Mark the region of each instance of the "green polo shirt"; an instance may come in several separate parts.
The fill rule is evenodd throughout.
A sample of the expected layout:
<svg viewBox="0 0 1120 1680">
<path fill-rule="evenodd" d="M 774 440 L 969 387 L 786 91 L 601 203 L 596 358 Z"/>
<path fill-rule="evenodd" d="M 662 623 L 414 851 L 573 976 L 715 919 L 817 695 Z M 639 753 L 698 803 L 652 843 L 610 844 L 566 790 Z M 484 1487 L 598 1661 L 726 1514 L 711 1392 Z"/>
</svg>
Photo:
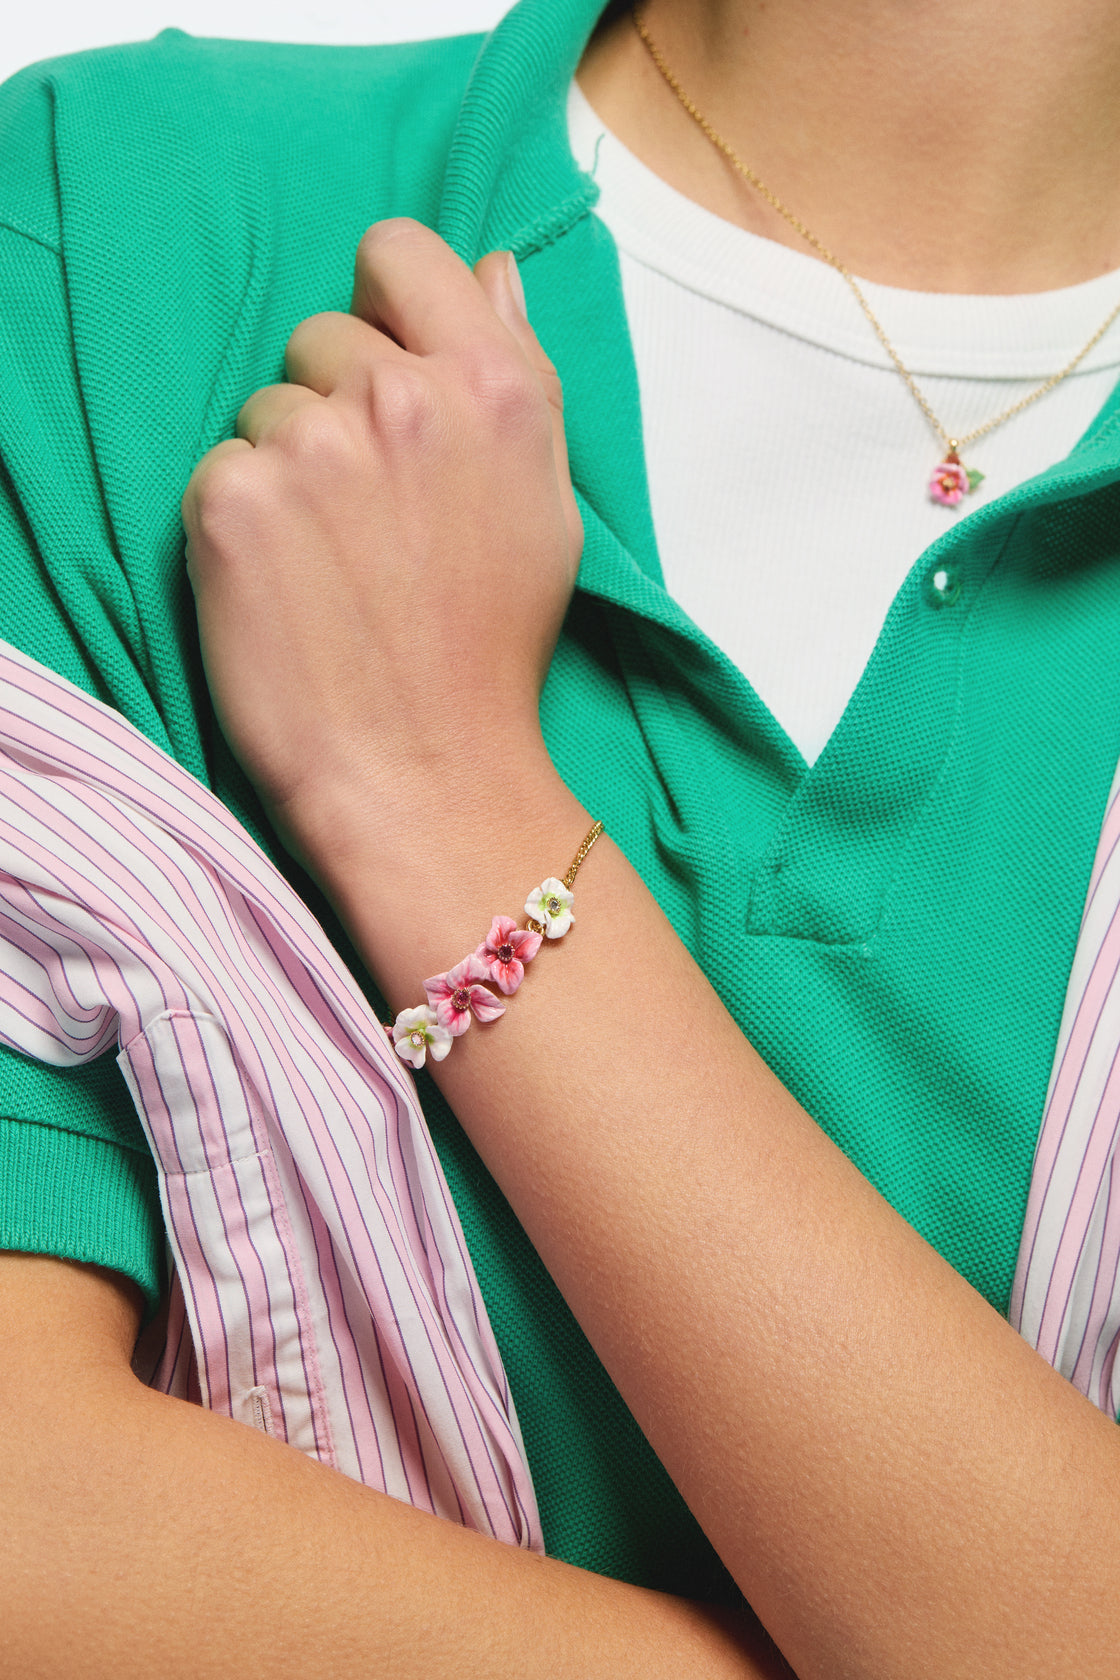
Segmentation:
<svg viewBox="0 0 1120 1680">
<path fill-rule="evenodd" d="M 170 30 L 151 43 L 64 59 L 22 72 L 0 94 L 0 634 L 114 706 L 220 795 L 276 857 L 278 846 L 220 738 L 202 678 L 177 508 L 196 459 L 226 435 L 246 395 L 280 377 L 284 342 L 302 317 L 348 305 L 355 245 L 372 220 L 406 213 L 436 225 L 466 258 L 510 246 L 520 260 L 532 318 L 565 383 L 571 460 L 587 527 L 581 580 L 541 704 L 547 740 L 562 774 L 634 861 L 742 1026 L 788 1087 L 901 1213 L 998 1308 L 1005 1310 L 1060 1011 L 1100 817 L 1120 746 L 1120 432 L 1112 403 L 1067 461 L 953 526 L 905 580 L 837 733 L 811 769 L 738 672 L 663 591 L 649 513 L 637 389 L 614 249 L 566 145 L 565 92 L 598 10 L 596 0 L 524 0 L 491 36 L 389 48 L 337 48 L 201 41 Z M 453 1118 L 426 1081 L 422 1094 L 506 1363 L 553 1553 L 607 1573 L 704 1597 L 727 1591 L 722 1573 Z M 113 1061 L 73 1073 L 2 1055 L 0 1086 L 0 1245 L 99 1262 L 158 1292 L 163 1239 L 151 1165 Z"/>
</svg>

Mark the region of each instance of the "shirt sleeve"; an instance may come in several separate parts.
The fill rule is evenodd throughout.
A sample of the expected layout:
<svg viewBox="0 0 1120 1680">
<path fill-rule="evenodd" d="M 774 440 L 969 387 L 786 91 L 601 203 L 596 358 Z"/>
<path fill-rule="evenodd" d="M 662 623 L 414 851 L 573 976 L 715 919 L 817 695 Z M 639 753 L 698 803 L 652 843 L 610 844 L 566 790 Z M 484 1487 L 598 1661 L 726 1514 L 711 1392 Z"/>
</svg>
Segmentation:
<svg viewBox="0 0 1120 1680">
<path fill-rule="evenodd" d="M 158 720 L 135 654 L 141 638 L 122 573 L 114 561 L 114 538 L 87 429 L 68 305 L 49 78 L 34 66 L 0 89 L 0 635 L 94 694 L 128 704 L 158 734 Z M 164 1242 L 154 1163 L 112 1054 L 77 1069 L 46 1066 L 0 1046 L 0 1247 L 98 1264 L 133 1278 L 152 1306 L 158 1297 Z"/>
</svg>

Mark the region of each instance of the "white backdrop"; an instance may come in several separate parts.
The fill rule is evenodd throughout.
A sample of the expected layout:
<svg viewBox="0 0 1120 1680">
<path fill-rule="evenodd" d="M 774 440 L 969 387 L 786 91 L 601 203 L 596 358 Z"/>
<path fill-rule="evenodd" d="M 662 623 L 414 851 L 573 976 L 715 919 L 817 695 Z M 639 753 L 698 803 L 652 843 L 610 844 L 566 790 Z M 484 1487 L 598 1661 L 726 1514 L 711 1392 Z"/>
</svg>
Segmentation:
<svg viewBox="0 0 1120 1680">
<path fill-rule="evenodd" d="M 167 26 L 179 27 L 194 35 L 331 43 L 363 43 L 415 39 L 487 29 L 506 11 L 513 0 L 319 0 L 319 5 L 307 0 L 99 0 L 95 6 L 86 0 L 6 0 L 4 21 L 0 26 L 0 81 L 32 61 L 90 47 L 148 38 Z"/>
</svg>

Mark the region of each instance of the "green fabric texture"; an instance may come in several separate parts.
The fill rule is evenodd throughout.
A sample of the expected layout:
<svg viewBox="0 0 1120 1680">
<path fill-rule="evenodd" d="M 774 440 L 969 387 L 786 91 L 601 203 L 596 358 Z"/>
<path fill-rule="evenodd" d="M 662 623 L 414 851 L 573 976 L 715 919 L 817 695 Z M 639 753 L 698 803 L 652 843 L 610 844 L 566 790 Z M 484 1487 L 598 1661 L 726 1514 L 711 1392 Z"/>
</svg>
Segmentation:
<svg viewBox="0 0 1120 1680">
<path fill-rule="evenodd" d="M 1001 1311 L 1006 1309 L 1038 1127 L 1096 834 L 1120 747 L 1120 424 L 1111 405 L 1065 463 L 954 525 L 910 573 L 835 736 L 811 770 L 739 673 L 663 591 L 649 510 L 637 388 L 613 243 L 593 214 L 594 189 L 567 150 L 564 94 L 598 10 L 596 0 L 523 0 L 490 37 L 392 48 L 313 48 L 193 40 L 181 34 L 32 67 L 0 92 L 0 634 L 115 706 L 213 789 L 277 857 L 255 798 L 225 751 L 203 687 L 177 505 L 197 457 L 226 435 L 245 396 L 279 377 L 286 337 L 305 315 L 348 306 L 355 245 L 370 221 L 404 213 L 436 225 L 468 260 L 499 246 L 518 254 L 533 323 L 565 382 L 571 464 L 587 528 L 580 583 L 541 703 L 546 738 L 561 773 L 635 863 L 746 1032 L 800 1101 L 909 1221 Z M 551 1552 L 608 1574 L 707 1598 L 733 1591 L 459 1127 L 426 1080 L 422 1096 L 461 1217 L 519 1410 Z M 154 1292 L 160 1229 L 135 1173 L 138 1131 L 124 1092 L 100 1070 L 62 1075 L 7 1054 L 0 1061 L 0 1108 L 12 1157 L 2 1217 L 13 1246 L 102 1259 Z M 947 606 L 927 586 L 935 564 L 958 568 L 960 595 Z M 51 1198 L 41 1185 L 71 1176 L 81 1191 Z"/>
<path fill-rule="evenodd" d="M 150 1295 L 156 1295 L 164 1279 L 162 1225 L 155 1168 L 142 1133 L 137 1148 L 128 1147 L 115 1138 L 23 1120 L 0 1118 L 0 1249 L 45 1253 L 126 1273 Z M 110 1094 L 119 1107 L 119 1081 L 114 1064 L 110 1064 L 114 1087 Z M 68 1114 L 81 1109 L 81 1099 L 72 1106 L 63 1099 Z"/>
</svg>

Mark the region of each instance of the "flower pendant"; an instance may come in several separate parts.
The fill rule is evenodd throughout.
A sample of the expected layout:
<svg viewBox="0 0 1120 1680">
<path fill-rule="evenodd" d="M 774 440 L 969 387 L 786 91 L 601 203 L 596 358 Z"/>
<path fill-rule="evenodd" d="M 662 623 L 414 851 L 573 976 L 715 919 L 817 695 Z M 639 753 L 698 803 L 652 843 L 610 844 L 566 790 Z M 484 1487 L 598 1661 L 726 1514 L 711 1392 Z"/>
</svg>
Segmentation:
<svg viewBox="0 0 1120 1680">
<path fill-rule="evenodd" d="M 982 482 L 985 475 L 975 469 L 965 468 L 955 447 L 950 447 L 945 457 L 934 470 L 928 481 L 928 492 L 931 499 L 946 506 L 955 507 Z"/>
</svg>

